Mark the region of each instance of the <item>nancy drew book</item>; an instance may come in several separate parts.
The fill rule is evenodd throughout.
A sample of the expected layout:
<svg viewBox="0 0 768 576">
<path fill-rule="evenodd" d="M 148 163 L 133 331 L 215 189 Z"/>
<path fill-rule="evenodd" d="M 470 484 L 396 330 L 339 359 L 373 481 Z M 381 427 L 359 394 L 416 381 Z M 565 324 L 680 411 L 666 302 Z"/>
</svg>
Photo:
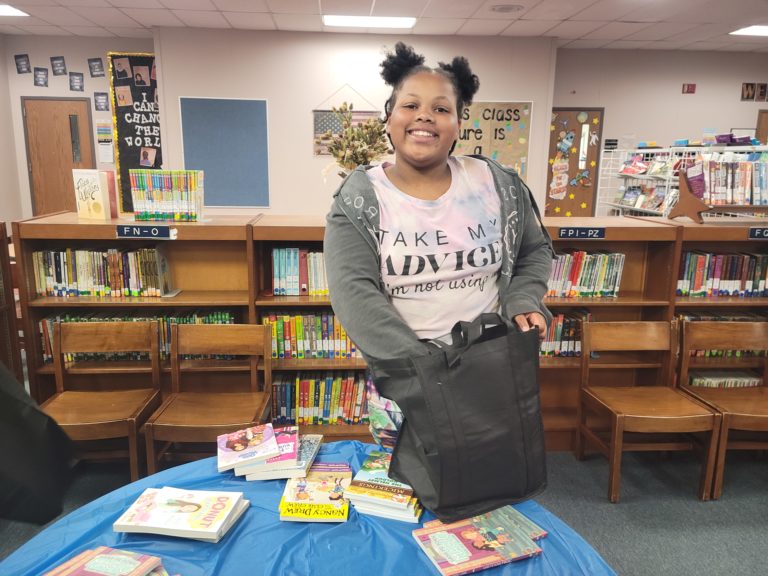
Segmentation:
<svg viewBox="0 0 768 576">
<path fill-rule="evenodd" d="M 347 463 L 314 463 L 305 477 L 288 479 L 280 503 L 280 519 L 286 521 L 321 522 L 345 522 L 348 517 L 348 502 L 344 497 L 344 491 L 349 486 L 353 472 Z"/>
<path fill-rule="evenodd" d="M 266 460 L 275 456 L 279 456 L 280 452 L 272 424 L 266 424 L 247 428 L 230 433 L 217 436 L 217 467 L 219 472 L 227 471 L 238 466 Z"/>
<path fill-rule="evenodd" d="M 135 532 L 183 537 L 207 541 L 216 542 L 222 537 L 249 506 L 249 501 L 244 499 L 242 492 L 191 490 L 164 487 L 146 489 L 140 496 L 113 525 L 115 532 Z"/>
<path fill-rule="evenodd" d="M 464 520 L 447 524 L 438 521 L 426 523 L 424 527 L 413 531 L 414 538 L 436 568 L 443 576 L 459 576 L 535 556 L 541 553 L 541 549 L 529 535 L 530 531 L 508 516 L 506 511 L 498 510 Z"/>
</svg>

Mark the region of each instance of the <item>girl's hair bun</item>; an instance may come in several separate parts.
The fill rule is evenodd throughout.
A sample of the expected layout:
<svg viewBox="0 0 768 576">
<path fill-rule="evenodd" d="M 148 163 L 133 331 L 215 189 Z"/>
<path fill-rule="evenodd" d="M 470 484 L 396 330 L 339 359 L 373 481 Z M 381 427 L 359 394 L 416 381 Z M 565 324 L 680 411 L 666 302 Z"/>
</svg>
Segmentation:
<svg viewBox="0 0 768 576">
<path fill-rule="evenodd" d="M 412 47 L 408 46 L 402 42 L 397 42 L 394 53 L 389 53 L 385 59 L 381 64 L 381 75 L 387 85 L 396 87 L 405 76 L 415 68 L 423 65 L 425 59 L 423 55 L 416 54 Z"/>
<path fill-rule="evenodd" d="M 451 64 L 440 62 L 439 67 L 455 79 L 455 85 L 460 101 L 466 106 L 470 105 L 474 96 L 477 92 L 479 88 L 479 80 L 477 75 L 473 74 L 466 58 L 459 56 L 453 58 Z"/>
</svg>

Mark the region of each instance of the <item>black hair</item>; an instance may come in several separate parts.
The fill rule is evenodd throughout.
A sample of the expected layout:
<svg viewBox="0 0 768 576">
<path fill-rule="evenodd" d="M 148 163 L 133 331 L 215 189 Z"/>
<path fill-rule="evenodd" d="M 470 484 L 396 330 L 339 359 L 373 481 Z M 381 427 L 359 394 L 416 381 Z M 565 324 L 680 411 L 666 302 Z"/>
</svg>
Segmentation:
<svg viewBox="0 0 768 576">
<path fill-rule="evenodd" d="M 440 62 L 437 68 L 432 68 L 424 65 L 424 56 L 415 53 L 412 47 L 408 46 L 402 42 L 397 42 L 394 53 L 389 53 L 381 65 L 382 70 L 381 75 L 387 85 L 393 86 L 392 92 L 385 104 L 384 108 L 386 119 L 389 119 L 398 92 L 405 80 L 412 75 L 420 72 L 439 73 L 451 82 L 457 97 L 457 113 L 460 119 L 464 108 L 472 103 L 472 99 L 479 87 L 479 79 L 471 70 L 466 58 L 458 56 L 453 58 L 451 63 Z"/>
</svg>

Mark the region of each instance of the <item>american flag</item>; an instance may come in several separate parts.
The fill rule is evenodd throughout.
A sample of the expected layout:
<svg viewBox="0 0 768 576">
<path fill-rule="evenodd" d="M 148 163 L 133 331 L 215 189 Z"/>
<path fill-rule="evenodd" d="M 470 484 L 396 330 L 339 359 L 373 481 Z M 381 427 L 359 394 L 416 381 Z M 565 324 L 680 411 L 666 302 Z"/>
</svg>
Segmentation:
<svg viewBox="0 0 768 576">
<path fill-rule="evenodd" d="M 326 134 L 329 130 L 333 135 L 339 134 L 341 130 L 341 122 L 337 115 L 332 110 L 313 110 L 314 124 L 314 155 L 329 155 L 327 148 L 330 139 L 326 138 Z M 364 122 L 371 118 L 381 118 L 381 113 L 377 111 L 364 111 L 352 110 L 352 117 L 353 124 Z"/>
</svg>

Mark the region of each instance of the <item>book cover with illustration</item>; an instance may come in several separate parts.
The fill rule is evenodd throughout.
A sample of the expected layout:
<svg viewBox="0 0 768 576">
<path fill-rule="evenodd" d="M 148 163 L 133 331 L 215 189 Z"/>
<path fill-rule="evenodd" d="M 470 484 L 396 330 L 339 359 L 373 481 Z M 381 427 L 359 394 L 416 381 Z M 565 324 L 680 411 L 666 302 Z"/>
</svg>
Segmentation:
<svg viewBox="0 0 768 576">
<path fill-rule="evenodd" d="M 66 562 L 47 572 L 42 576 L 158 576 L 163 573 L 167 574 L 162 567 L 161 558 L 128 550 L 120 550 L 104 546 L 100 546 L 94 549 L 85 550 Z"/>
<path fill-rule="evenodd" d="M 282 479 L 305 477 L 319 452 L 323 439 L 323 435 L 319 434 L 299 434 L 299 449 L 297 462 L 295 466 L 288 467 L 265 471 L 250 472 L 244 477 L 248 481 Z"/>
<path fill-rule="evenodd" d="M 315 463 L 310 468 L 305 478 L 292 478 L 287 481 L 280 503 L 280 520 L 287 521 L 320 522 L 345 522 L 348 517 L 348 502 L 344 497 L 344 492 L 349 486 L 352 476 L 352 471 L 347 463 Z"/>
<path fill-rule="evenodd" d="M 237 466 L 265 460 L 280 454 L 272 423 L 250 427 L 230 433 L 217 436 L 217 471 L 222 472 L 233 469 Z"/>
<path fill-rule="evenodd" d="M 539 540 L 547 536 L 548 532 L 520 512 L 512 505 L 507 505 L 489 513 L 492 517 L 499 516 L 505 518 L 510 522 L 516 525 L 526 533 L 532 540 Z M 435 519 L 424 523 L 423 526 L 425 528 L 443 524 L 440 520 Z"/>
<path fill-rule="evenodd" d="M 221 538 L 249 505 L 249 501 L 244 499 L 242 492 L 176 489 L 172 487 L 147 488 L 140 496 L 112 525 L 115 532 L 134 532 L 176 536 L 215 542 Z"/>
<path fill-rule="evenodd" d="M 439 521 L 430 523 L 412 533 L 417 542 L 440 573 L 445 576 L 459 576 L 535 556 L 541 553 L 541 549 L 532 538 L 505 514 L 494 511 L 461 521 L 445 524 Z"/>
<path fill-rule="evenodd" d="M 115 216 L 110 199 L 110 175 L 114 183 L 114 173 L 95 169 L 72 169 L 74 190 L 76 198 L 77 213 L 79 218 L 100 220 L 105 221 Z M 111 185 L 114 190 L 114 184 Z"/>
<path fill-rule="evenodd" d="M 386 452 L 374 451 L 367 456 L 360 469 L 355 475 L 346 493 L 355 506 L 359 502 L 363 502 L 390 507 L 406 511 L 413 497 L 413 490 L 409 485 L 399 482 L 388 477 L 388 472 L 392 455 Z"/>
<path fill-rule="evenodd" d="M 264 472 L 284 468 L 295 467 L 298 461 L 299 441 L 298 426 L 286 426 L 282 427 L 274 428 L 274 434 L 278 446 L 279 454 L 265 460 L 248 463 L 236 463 L 234 470 L 236 475 L 241 476 L 252 473 Z"/>
</svg>

